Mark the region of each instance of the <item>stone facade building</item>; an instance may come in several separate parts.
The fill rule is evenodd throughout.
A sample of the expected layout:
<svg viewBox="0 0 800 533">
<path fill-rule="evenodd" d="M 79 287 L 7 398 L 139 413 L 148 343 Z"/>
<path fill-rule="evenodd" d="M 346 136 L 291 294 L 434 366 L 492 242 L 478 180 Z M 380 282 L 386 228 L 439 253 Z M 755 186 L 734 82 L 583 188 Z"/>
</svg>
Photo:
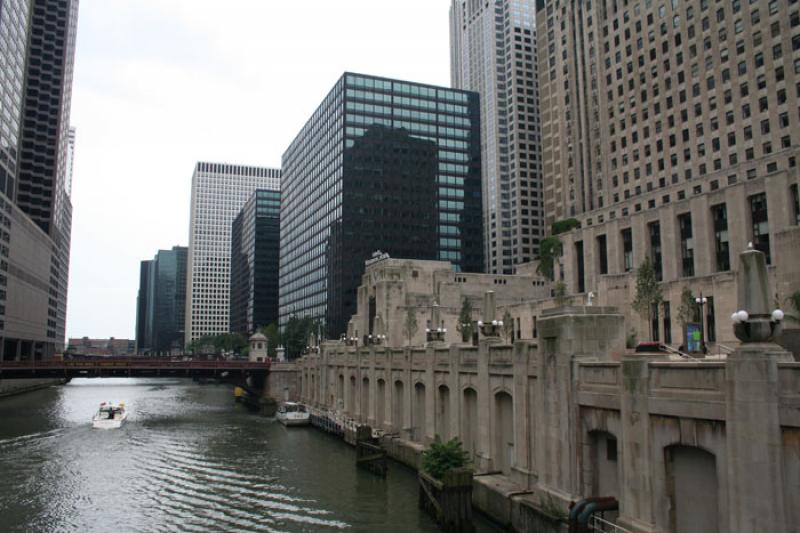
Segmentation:
<svg viewBox="0 0 800 533">
<path fill-rule="evenodd" d="M 347 338 L 357 338 L 360 344 L 366 344 L 377 335 L 386 335 L 382 343 L 386 347 L 420 346 L 426 343 L 426 329 L 445 329 L 443 341 L 450 343 L 462 342 L 462 336 L 458 329 L 459 317 L 464 300 L 469 299 L 472 309 L 472 327 L 477 340 L 477 322 L 481 319 L 484 293 L 489 290 L 494 291 L 499 310 L 497 319 L 502 319 L 505 309 L 514 310 L 514 323 L 509 326 L 509 337 L 528 338 L 523 332 L 531 331 L 530 322 L 534 314 L 526 311 L 554 305 L 550 297 L 550 285 L 538 276 L 528 275 L 500 275 L 457 272 L 449 262 L 384 258 L 368 262 L 357 293 L 358 308 L 348 324 Z M 417 329 L 409 340 L 405 326 L 410 311 L 415 318 Z"/>
<path fill-rule="evenodd" d="M 789 2 L 732 2 L 723 4 L 701 0 L 682 2 L 584 2 L 561 0 L 544 3 L 537 15 L 546 222 L 576 217 L 582 226 L 561 238 L 564 252 L 556 273 L 573 294 L 594 292 L 601 304 L 630 309 L 635 283 L 634 271 L 646 257 L 653 261 L 667 300 L 652 318 L 656 338 L 678 345 L 683 341 L 676 315 L 683 287 L 708 301 L 701 314 L 710 325 L 704 336 L 721 344 L 734 342 L 730 333 L 717 326 L 717 317 L 727 317 L 737 309 L 731 297 L 736 255 L 750 243 L 767 254 L 774 299 L 781 302 L 800 286 L 798 168 L 800 84 L 800 5 Z M 628 309 L 629 333 L 645 338 L 652 326 Z"/>
</svg>

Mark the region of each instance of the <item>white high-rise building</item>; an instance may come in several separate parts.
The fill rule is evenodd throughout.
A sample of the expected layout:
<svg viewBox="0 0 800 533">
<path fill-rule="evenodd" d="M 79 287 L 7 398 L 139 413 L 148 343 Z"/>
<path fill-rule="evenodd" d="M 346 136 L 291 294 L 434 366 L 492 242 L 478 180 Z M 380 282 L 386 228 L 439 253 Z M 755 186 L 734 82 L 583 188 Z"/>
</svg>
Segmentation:
<svg viewBox="0 0 800 533">
<path fill-rule="evenodd" d="M 186 298 L 185 338 L 187 343 L 194 339 L 209 335 L 215 335 L 229 332 L 229 308 L 231 241 L 231 226 L 236 216 L 256 189 L 280 190 L 280 169 L 254 167 L 231 164 L 199 162 L 195 168 L 192 180 L 189 247 Z"/>
<path fill-rule="evenodd" d="M 536 60 L 536 4 L 535 0 L 453 0 L 450 13 L 451 81 L 453 87 L 478 92 L 481 99 L 481 124 L 484 233 L 486 272 L 512 274 L 517 264 L 535 260 L 540 239 L 544 236 L 543 221 L 540 133 Z"/>
</svg>

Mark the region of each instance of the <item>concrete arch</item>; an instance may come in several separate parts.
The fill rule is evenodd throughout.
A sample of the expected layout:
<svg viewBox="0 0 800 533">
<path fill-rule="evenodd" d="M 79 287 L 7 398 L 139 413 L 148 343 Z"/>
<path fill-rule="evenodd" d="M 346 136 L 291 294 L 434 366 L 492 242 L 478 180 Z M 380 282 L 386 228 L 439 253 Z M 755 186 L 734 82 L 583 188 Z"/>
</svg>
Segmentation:
<svg viewBox="0 0 800 533">
<path fill-rule="evenodd" d="M 357 381 L 355 376 L 351 374 L 348 381 L 349 385 L 348 393 L 346 395 L 346 410 L 349 415 L 353 416 L 355 412 L 355 408 L 357 391 Z"/>
<path fill-rule="evenodd" d="M 392 400 L 392 417 L 391 422 L 394 429 L 399 432 L 403 430 L 405 422 L 405 384 L 400 378 L 393 381 Z"/>
<path fill-rule="evenodd" d="M 617 437 L 610 432 L 602 429 L 596 429 L 586 432 L 582 456 L 584 466 L 583 470 L 584 480 L 584 492 L 590 496 L 612 496 L 620 499 L 621 462 L 619 458 L 619 443 Z"/>
<path fill-rule="evenodd" d="M 716 455 L 700 447 L 678 444 L 664 447 L 668 498 L 670 502 L 670 530 L 682 533 L 712 533 L 720 531 L 720 485 L 718 476 Z"/>
<path fill-rule="evenodd" d="M 386 381 L 382 376 L 376 380 L 375 417 L 375 425 L 379 428 L 383 428 L 386 421 L 386 396 L 387 392 L 386 387 Z"/>
</svg>

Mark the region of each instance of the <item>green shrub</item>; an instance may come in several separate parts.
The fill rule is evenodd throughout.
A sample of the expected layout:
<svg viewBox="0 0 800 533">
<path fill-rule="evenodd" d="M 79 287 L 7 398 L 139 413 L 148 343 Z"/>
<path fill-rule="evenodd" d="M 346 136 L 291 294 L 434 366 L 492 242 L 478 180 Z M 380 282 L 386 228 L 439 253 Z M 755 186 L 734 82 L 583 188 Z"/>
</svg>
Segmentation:
<svg viewBox="0 0 800 533">
<path fill-rule="evenodd" d="M 422 469 L 436 479 L 441 480 L 446 472 L 452 469 L 465 467 L 470 464 L 469 453 L 462 448 L 462 444 L 459 438 L 455 437 L 448 441 L 443 443 L 437 434 L 434 441 L 429 448 L 423 452 L 422 461 Z"/>
</svg>

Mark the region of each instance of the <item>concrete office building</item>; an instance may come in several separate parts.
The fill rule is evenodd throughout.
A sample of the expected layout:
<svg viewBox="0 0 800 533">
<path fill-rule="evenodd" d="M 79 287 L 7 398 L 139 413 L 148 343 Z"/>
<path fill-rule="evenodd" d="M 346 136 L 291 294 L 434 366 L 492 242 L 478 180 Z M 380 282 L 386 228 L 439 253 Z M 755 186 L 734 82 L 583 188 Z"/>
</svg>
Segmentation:
<svg viewBox="0 0 800 533">
<path fill-rule="evenodd" d="M 175 246 L 170 250 L 159 250 L 154 259 L 140 262 L 140 285 L 137 300 L 136 352 L 141 354 L 169 354 L 173 352 L 182 352 L 184 341 L 187 265 L 188 248 Z"/>
<path fill-rule="evenodd" d="M 483 267 L 478 94 L 469 92 L 345 72 L 283 155 L 283 183 L 281 203 L 280 324 L 284 325 L 291 315 L 315 317 L 326 322 L 328 335 L 339 336 L 356 308 L 356 293 L 366 261 L 377 249 L 392 256 L 452 261 L 457 271 L 480 272 Z"/>
<path fill-rule="evenodd" d="M 545 3 L 537 15 L 546 212 L 550 222 L 575 216 L 582 227 L 562 236 L 564 254 L 556 271 L 573 293 L 596 292 L 600 305 L 615 305 L 626 311 L 630 331 L 644 339 L 651 326 L 628 308 L 635 288 L 635 269 L 649 256 L 663 285 L 665 303 L 653 311 L 654 338 L 677 344 L 683 341 L 677 317 L 681 293 L 686 286 L 697 297 L 707 297 L 700 311 L 707 341 L 736 342 L 717 322 L 735 312 L 734 257 L 750 243 L 767 254 L 773 298 L 785 307 L 785 297 L 800 286 L 800 203 L 798 199 L 798 157 L 800 86 L 800 4 L 779 1 L 714 3 L 703 0 L 679 2 L 581 2 L 560 0 Z"/>
<path fill-rule="evenodd" d="M 0 254 L 0 347 L 3 359 L 47 358 L 64 349 L 71 221 L 71 203 L 64 179 L 68 171 L 68 136 L 72 78 L 78 8 L 77 0 L 10 0 L 0 3 L 0 65 L 0 95 L 4 103 L 0 117 L 0 206 L 3 212 Z"/>
<path fill-rule="evenodd" d="M 453 0 L 450 15 L 451 83 L 453 87 L 480 93 L 485 261 L 487 273 L 512 274 L 517 264 L 528 262 L 536 257 L 543 226 L 540 133 L 537 76 L 535 0 L 494 0 L 490 2 L 471 0 Z"/>
<path fill-rule="evenodd" d="M 240 333 L 248 337 L 259 329 L 272 323 L 278 324 L 278 305 L 280 230 L 280 191 L 258 189 L 254 192 L 234 221 L 232 227 L 230 301 L 230 332 Z"/>
<path fill-rule="evenodd" d="M 256 189 L 280 190 L 281 171 L 277 169 L 218 163 L 198 162 L 195 168 L 192 181 L 188 269 L 186 294 L 185 343 L 204 336 L 229 333 L 231 233 L 231 224 Z"/>
</svg>

